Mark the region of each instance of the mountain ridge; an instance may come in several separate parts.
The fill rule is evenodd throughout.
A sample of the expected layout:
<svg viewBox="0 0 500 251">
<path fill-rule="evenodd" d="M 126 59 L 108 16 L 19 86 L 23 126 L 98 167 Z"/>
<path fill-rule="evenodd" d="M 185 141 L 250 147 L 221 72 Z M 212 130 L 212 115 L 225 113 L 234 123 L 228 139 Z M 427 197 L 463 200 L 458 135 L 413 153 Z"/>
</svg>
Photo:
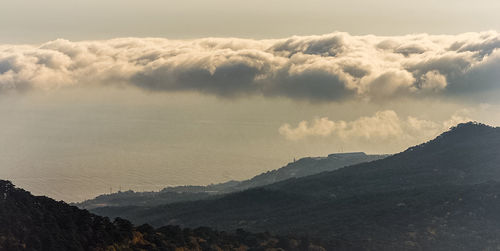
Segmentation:
<svg viewBox="0 0 500 251">
<path fill-rule="evenodd" d="M 267 233 L 251 233 L 240 229 L 234 232 L 221 232 L 205 227 L 192 229 L 169 225 L 160 227 L 156 229 L 146 224 L 138 226 L 132 225 L 129 221 L 119 218 L 112 221 L 108 218 L 95 215 L 61 201 L 56 201 L 44 196 L 34 196 L 22 189 L 15 187 L 10 181 L 0 180 L 0 250 L 12 251 L 25 250 L 60 251 L 81 251 L 85 250 L 94 251 L 138 251 L 191 250 L 195 251 L 204 250 L 290 250 L 295 251 L 315 250 L 322 251 L 327 250 L 314 241 L 304 237 L 286 236 L 278 236 Z M 328 244 L 338 246 L 340 242 Z M 348 242 L 340 245 L 350 245 Z"/>
<path fill-rule="evenodd" d="M 386 157 L 389 155 L 369 155 L 362 152 L 354 152 L 350 153 L 339 153 L 331 154 L 325 157 L 306 157 L 287 164 L 283 167 L 257 175 L 247 180 L 239 181 L 232 181 L 204 186 L 181 186 L 165 188 L 159 192 L 136 192 L 130 191 L 114 193 L 114 194 L 101 195 L 93 199 L 77 203 L 71 204 L 81 208 L 90 209 L 106 206 L 151 206 L 186 201 L 191 201 L 210 198 L 210 197 L 267 185 L 291 178 L 302 177 L 340 168 L 350 165 L 358 163 L 371 161 Z"/>
<path fill-rule="evenodd" d="M 299 178 L 293 178 L 258 188 L 251 189 L 207 200 L 177 203 L 149 208 L 127 208 L 126 212 L 118 208 L 100 208 L 94 212 L 105 215 L 117 215 L 130 218 L 133 222 L 148 222 L 154 224 L 174 223 L 186 226 L 206 225 L 221 229 L 242 228 L 253 231 L 264 229 L 282 234 L 291 232 L 306 233 L 322 238 L 341 238 L 355 242 L 362 240 L 375 245 L 369 240 L 377 240 L 386 243 L 371 250 L 480 250 L 500 246 L 500 231 L 498 227 L 500 220 L 496 213 L 500 206 L 500 173 L 500 129 L 473 122 L 460 124 L 432 140 L 383 159 L 342 168 L 332 171 Z"/>
</svg>

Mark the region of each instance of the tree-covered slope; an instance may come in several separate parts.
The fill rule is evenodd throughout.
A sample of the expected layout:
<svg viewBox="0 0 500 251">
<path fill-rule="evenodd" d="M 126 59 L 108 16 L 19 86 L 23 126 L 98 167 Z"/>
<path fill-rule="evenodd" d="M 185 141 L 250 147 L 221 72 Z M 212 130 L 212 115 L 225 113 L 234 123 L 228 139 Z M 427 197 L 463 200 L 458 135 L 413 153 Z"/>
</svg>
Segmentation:
<svg viewBox="0 0 500 251">
<path fill-rule="evenodd" d="M 102 208 L 95 211 L 100 214 L 124 216 L 136 222 L 148 222 L 155 225 L 170 223 L 192 226 L 205 225 L 227 230 L 241 228 L 256 231 L 269 230 L 282 234 L 291 233 L 308 234 L 331 240 L 341 239 L 353 243 L 365 243 L 365 248 L 384 250 L 494 250 L 500 243 L 500 129 L 474 123 L 461 124 L 433 140 L 384 159 L 360 164 L 321 174 L 287 180 L 259 188 L 231 194 L 215 199 L 166 205 L 148 208 L 129 207 L 125 208 Z"/>
<path fill-rule="evenodd" d="M 32 195 L 28 192 L 15 187 L 11 182 L 0 180 L 0 250 L 4 251 L 29 250 L 64 251 L 93 250 L 97 251 L 102 250 L 112 251 L 119 250 L 232 250 L 326 250 L 306 238 L 288 237 L 282 237 L 264 233 L 255 234 L 240 230 L 233 233 L 220 232 L 204 227 L 193 229 L 181 228 L 177 226 L 164 226 L 156 229 L 148 225 L 143 225 L 136 227 L 126 220 L 118 218 L 112 221 L 105 217 L 95 215 L 62 202 L 58 202 L 46 197 Z"/>
<path fill-rule="evenodd" d="M 205 186 L 188 186 L 168 187 L 159 192 L 136 192 L 130 191 L 101 195 L 93 199 L 74 204 L 80 208 L 91 209 L 108 206 L 141 206 L 148 207 L 170 203 L 199 200 L 208 198 L 215 195 L 219 195 L 267 185 L 288 179 L 306 176 L 334 170 L 347 166 L 380 159 L 389 155 L 368 155 L 362 152 L 356 152 L 354 153 L 345 153 L 331 154 L 326 157 L 309 157 L 300 159 L 289 164 L 281 168 L 260 174 L 250 179 L 242 181 L 231 181 L 223 183 Z"/>
</svg>

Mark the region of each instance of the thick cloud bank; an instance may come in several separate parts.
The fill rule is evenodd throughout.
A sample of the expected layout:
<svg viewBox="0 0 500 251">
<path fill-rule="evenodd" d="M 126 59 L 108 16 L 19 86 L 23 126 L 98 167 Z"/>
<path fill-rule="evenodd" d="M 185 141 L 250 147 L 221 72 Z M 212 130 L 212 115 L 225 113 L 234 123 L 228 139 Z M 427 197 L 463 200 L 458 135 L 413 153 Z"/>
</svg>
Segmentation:
<svg viewBox="0 0 500 251">
<path fill-rule="evenodd" d="M 173 40 L 150 38 L 123 38 L 101 41 L 72 42 L 64 40 L 56 40 L 38 46 L 20 45 L 0 45 L 0 92 L 36 89 L 48 89 L 76 85 L 130 85 L 152 91 L 192 91 L 230 98 L 249 95 L 278 96 L 313 101 L 339 101 L 351 99 L 370 100 L 384 100 L 397 97 L 447 96 L 452 97 L 469 97 L 480 101 L 484 95 L 500 88 L 500 33 L 488 32 L 438 36 L 422 34 L 392 37 L 369 36 L 353 36 L 346 33 L 335 33 L 318 36 L 296 36 L 284 39 L 258 40 L 227 38 L 208 38 L 192 40 Z"/>
</svg>

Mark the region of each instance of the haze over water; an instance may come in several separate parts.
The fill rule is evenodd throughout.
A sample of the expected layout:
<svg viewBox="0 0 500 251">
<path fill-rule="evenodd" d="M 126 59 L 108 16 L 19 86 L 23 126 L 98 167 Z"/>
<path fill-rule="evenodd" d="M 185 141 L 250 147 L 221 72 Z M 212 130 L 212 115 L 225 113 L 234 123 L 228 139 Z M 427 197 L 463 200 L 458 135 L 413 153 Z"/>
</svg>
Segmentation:
<svg viewBox="0 0 500 251">
<path fill-rule="evenodd" d="M 500 24 L 497 20 L 500 3 L 490 0 L 468 1 L 427 1 L 411 2 L 388 0 L 367 3 L 363 1 L 264 1 L 238 2 L 226 0 L 208 1 L 75 1 L 51 0 L 40 2 L 20 0 L 5 2 L 0 11 L 0 178 L 12 180 L 16 185 L 39 194 L 72 202 L 119 190 L 149 191 L 177 185 L 201 185 L 249 178 L 260 173 L 283 166 L 294 159 L 307 156 L 322 156 L 341 151 L 363 151 L 369 153 L 395 153 L 430 139 L 457 123 L 474 120 L 493 125 L 500 125 L 499 87 L 500 47 Z"/>
</svg>

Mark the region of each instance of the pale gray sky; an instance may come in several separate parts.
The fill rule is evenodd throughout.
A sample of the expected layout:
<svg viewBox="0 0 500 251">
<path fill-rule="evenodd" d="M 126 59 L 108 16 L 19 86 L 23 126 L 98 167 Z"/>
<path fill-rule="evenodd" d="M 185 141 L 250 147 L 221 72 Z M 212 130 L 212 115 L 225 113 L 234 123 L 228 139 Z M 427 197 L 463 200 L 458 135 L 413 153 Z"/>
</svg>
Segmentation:
<svg viewBox="0 0 500 251">
<path fill-rule="evenodd" d="M 0 10 L 0 43 L 38 43 L 59 38 L 75 40 L 103 39 L 128 36 L 139 37 L 194 38 L 212 36 L 258 38 L 275 38 L 296 35 L 324 34 L 336 31 L 342 31 L 354 34 L 398 35 L 414 33 L 453 34 L 471 31 L 500 30 L 500 22 L 497 15 L 500 10 L 500 2 L 495 0 L 440 0 L 405 1 L 399 0 L 352 0 L 346 1 L 324 0 L 255 0 L 249 1 L 233 0 L 71 0 L 18 0 L 14 1 L 3 1 Z"/>
</svg>

